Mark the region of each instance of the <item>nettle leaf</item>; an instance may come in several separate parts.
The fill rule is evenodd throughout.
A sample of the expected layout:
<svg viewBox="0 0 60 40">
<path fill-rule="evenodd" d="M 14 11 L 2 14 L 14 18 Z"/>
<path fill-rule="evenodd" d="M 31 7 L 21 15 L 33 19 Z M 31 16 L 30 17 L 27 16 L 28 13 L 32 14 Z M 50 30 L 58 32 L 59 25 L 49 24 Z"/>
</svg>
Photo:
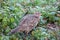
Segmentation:
<svg viewBox="0 0 60 40">
<path fill-rule="evenodd" d="M 5 32 L 8 33 L 10 31 L 9 27 L 8 30 L 7 28 Z"/>
<path fill-rule="evenodd" d="M 2 21 L 2 24 L 4 27 L 7 26 L 8 22 L 7 24 L 7 18 L 5 16 Z"/>
<path fill-rule="evenodd" d="M 0 19 L 4 18 L 3 17 L 3 16 L 0 12 Z"/>
<path fill-rule="evenodd" d="M 56 12 L 51 12 L 50 14 L 55 16 Z"/>
<path fill-rule="evenodd" d="M 17 36 L 13 35 L 11 37 L 10 35 L 10 40 L 18 40 Z"/>
<path fill-rule="evenodd" d="M 48 17 L 48 13 L 44 11 L 43 13 L 42 11 L 42 15 L 44 18 Z"/>
<path fill-rule="evenodd" d="M 2 36 L 1 40 L 9 40 L 9 36 Z"/>
<path fill-rule="evenodd" d="M 55 17 L 55 20 L 58 21 L 59 19 L 59 17 Z"/>
<path fill-rule="evenodd" d="M 43 20 L 43 18 L 40 22 L 42 23 L 39 24 L 44 24 L 48 21 L 47 20 Z"/>
<path fill-rule="evenodd" d="M 16 9 L 14 8 L 16 7 L 12 6 L 8 8 L 13 11 Z"/>
<path fill-rule="evenodd" d="M 11 23 L 15 22 L 14 21 L 14 18 L 12 18 L 14 17 L 10 18 Z"/>
</svg>

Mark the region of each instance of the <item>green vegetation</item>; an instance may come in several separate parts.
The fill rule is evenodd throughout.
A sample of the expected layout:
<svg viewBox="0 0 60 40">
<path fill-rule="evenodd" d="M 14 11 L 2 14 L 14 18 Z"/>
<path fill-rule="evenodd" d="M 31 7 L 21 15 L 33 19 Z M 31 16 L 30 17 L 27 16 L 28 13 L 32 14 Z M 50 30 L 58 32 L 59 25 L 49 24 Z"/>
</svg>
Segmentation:
<svg viewBox="0 0 60 40">
<path fill-rule="evenodd" d="M 38 12 L 41 12 L 42 16 L 40 16 L 40 21 L 37 28 L 33 29 L 33 31 L 28 36 L 26 36 L 26 40 L 46 40 L 49 39 L 49 40 L 57 40 L 57 37 L 56 34 L 60 34 L 60 31 L 57 32 L 53 32 L 53 31 L 49 30 L 46 28 L 46 24 L 50 23 L 50 22 L 53 22 L 56 23 L 57 25 L 59 25 L 60 28 L 60 16 L 58 16 L 59 15 L 57 11 L 60 11 L 60 5 L 57 4 L 57 0 L 2 0 L 0 1 L 0 40 L 23 40 L 23 37 L 25 36 L 22 32 L 22 35 L 19 34 L 19 33 L 16 33 L 16 34 L 10 36 L 7 36 L 7 33 L 10 32 L 10 30 L 14 29 L 15 27 L 17 27 L 20 21 L 20 20 L 25 14 L 30 14 L 30 13 L 33 13 L 38 11 Z M 58 14 L 58 15 L 57 14 Z"/>
</svg>

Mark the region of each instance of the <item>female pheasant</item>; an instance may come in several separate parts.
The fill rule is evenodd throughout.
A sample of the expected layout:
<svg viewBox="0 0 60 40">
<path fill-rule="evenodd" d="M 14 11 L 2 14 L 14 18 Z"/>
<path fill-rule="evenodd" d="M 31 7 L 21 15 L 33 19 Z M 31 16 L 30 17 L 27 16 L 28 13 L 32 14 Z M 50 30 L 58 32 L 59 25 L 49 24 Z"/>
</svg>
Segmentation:
<svg viewBox="0 0 60 40">
<path fill-rule="evenodd" d="M 41 13 L 37 12 L 33 14 L 28 14 L 22 18 L 19 24 L 16 28 L 11 30 L 12 31 L 8 33 L 9 35 L 13 34 L 17 32 L 25 32 L 27 34 L 34 28 L 36 27 L 40 19 L 40 14 Z"/>
</svg>

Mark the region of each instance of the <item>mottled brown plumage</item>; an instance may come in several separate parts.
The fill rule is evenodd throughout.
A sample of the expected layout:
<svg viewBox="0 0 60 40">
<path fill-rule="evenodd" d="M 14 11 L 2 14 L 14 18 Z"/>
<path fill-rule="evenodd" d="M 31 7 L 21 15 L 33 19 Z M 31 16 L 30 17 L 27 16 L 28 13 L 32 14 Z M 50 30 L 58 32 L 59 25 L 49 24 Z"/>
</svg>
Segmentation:
<svg viewBox="0 0 60 40">
<path fill-rule="evenodd" d="M 23 32 L 23 31 L 27 34 L 34 28 L 36 27 L 40 19 L 39 16 L 40 18 L 40 14 L 41 13 L 37 12 L 33 14 L 28 14 L 22 18 L 18 26 L 19 27 L 14 28 L 16 29 L 10 30 L 12 31 L 7 34 L 13 34 L 17 32 Z"/>
</svg>

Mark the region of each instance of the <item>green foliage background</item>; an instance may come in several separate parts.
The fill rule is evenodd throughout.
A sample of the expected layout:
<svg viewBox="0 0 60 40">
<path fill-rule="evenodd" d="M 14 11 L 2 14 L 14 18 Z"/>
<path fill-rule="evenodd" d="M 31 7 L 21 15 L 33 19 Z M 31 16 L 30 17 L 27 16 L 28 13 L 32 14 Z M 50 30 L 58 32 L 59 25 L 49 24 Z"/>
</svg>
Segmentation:
<svg viewBox="0 0 60 40">
<path fill-rule="evenodd" d="M 56 4 L 57 2 L 57 0 L 1 0 L 0 3 L 0 40 L 23 40 L 22 36 L 23 37 L 24 37 L 23 33 L 22 35 L 19 35 L 19 33 L 9 36 L 7 36 L 7 33 L 11 31 L 10 30 L 16 27 L 17 27 L 17 26 L 19 23 L 21 18 L 26 14 L 28 14 L 33 13 L 39 11 L 37 12 L 41 12 L 42 16 L 40 16 L 41 20 L 40 18 L 40 23 L 38 25 L 39 27 L 34 29 L 34 31 L 32 31 L 32 33 L 29 33 L 31 34 L 26 37 L 26 40 L 35 40 L 33 39 L 40 40 L 45 40 L 45 38 L 49 38 L 51 40 L 56 40 L 56 39 L 53 32 L 51 31 L 46 31 L 48 30 L 43 27 L 43 26 L 48 23 L 51 22 L 56 22 L 59 26 L 60 24 L 60 17 L 58 17 L 56 16 L 58 8 L 58 5 Z M 47 18 L 47 20 L 42 20 L 45 18 Z M 52 32 L 52 33 L 51 34 L 51 32 Z"/>
</svg>

